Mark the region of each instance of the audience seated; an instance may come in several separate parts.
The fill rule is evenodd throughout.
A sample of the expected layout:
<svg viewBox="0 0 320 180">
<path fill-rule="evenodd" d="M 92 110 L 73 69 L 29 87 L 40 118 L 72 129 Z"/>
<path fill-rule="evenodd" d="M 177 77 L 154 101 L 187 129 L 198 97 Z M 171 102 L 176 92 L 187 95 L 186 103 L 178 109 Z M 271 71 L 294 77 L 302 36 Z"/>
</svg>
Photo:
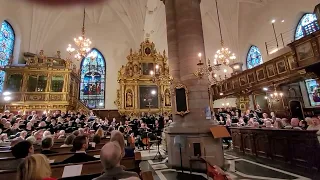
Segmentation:
<svg viewBox="0 0 320 180">
<path fill-rule="evenodd" d="M 116 130 L 112 131 L 111 134 L 110 141 L 113 142 L 113 141 L 118 142 L 118 143 L 120 146 L 123 156 L 124 157 L 134 157 L 134 149 L 130 147 L 125 147 L 125 141 L 123 135 L 120 131 Z"/>
<path fill-rule="evenodd" d="M 15 157 L 15 161 L 9 161 L 11 162 L 7 164 L 3 167 L 0 167 L 0 169 L 9 170 L 16 170 L 18 165 L 21 163 L 24 158 L 28 156 L 33 154 L 34 152 L 34 148 L 32 144 L 28 141 L 24 140 L 25 141 L 21 141 L 16 144 L 11 148 L 11 152 L 14 157 Z"/>
<path fill-rule="evenodd" d="M 72 151 L 75 151 L 75 154 L 72 156 L 68 158 L 61 162 L 62 164 L 71 163 L 76 163 L 92 161 L 98 160 L 98 159 L 86 154 L 86 150 L 88 149 L 88 145 L 89 141 L 87 136 L 81 135 L 78 136 L 74 138 L 73 143 Z"/>
<path fill-rule="evenodd" d="M 41 153 L 46 155 L 49 154 L 53 154 L 58 152 L 56 152 L 51 150 L 51 148 L 53 145 L 53 138 L 50 136 L 45 137 L 42 141 L 41 146 Z"/>
<path fill-rule="evenodd" d="M 122 158 L 122 151 L 120 146 L 118 142 L 114 141 L 106 143 L 101 150 L 101 154 L 100 155 L 101 162 L 104 168 L 104 173 L 100 176 L 94 179 L 95 180 L 107 180 L 120 179 L 124 179 L 132 177 L 139 177 L 137 173 L 125 171 L 121 165 L 120 166 L 120 162 Z"/>
<path fill-rule="evenodd" d="M 50 177 L 51 175 L 51 168 L 48 160 L 44 155 L 40 154 L 34 154 L 24 159 L 18 167 L 17 176 L 17 180 L 55 180 L 55 179 Z"/>
<path fill-rule="evenodd" d="M 70 134 L 70 136 L 69 134 L 65 140 L 64 139 L 64 144 L 60 146 L 63 147 L 72 147 L 73 145 L 73 140 L 74 140 L 76 136 L 72 134 Z"/>
</svg>

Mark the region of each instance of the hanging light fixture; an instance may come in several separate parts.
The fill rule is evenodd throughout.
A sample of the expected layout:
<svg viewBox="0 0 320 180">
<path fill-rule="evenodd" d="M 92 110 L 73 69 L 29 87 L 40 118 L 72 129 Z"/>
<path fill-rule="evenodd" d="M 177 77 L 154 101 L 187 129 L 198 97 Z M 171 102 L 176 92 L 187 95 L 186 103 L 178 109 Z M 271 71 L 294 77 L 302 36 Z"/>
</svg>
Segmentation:
<svg viewBox="0 0 320 180">
<path fill-rule="evenodd" d="M 224 42 L 223 40 L 221 26 L 219 12 L 218 4 L 217 0 L 215 0 L 216 4 L 216 8 L 218 19 L 219 29 L 221 41 L 221 49 L 217 50 L 215 55 L 214 58 L 214 64 L 215 66 L 226 65 L 228 66 L 230 62 L 230 61 L 234 61 L 236 58 L 235 54 L 230 51 L 229 48 L 224 46 Z"/>
<path fill-rule="evenodd" d="M 77 47 L 77 49 L 73 48 L 71 44 L 68 45 L 67 52 L 71 55 L 75 52 L 74 58 L 78 60 L 78 61 L 81 60 L 87 56 L 91 49 L 91 47 L 90 47 L 92 43 L 90 39 L 85 37 L 85 28 L 86 12 L 84 8 L 83 18 L 82 33 L 82 35 L 77 38 L 74 38 L 74 42 Z M 91 59 L 94 59 L 96 55 L 95 53 L 90 53 L 89 55 Z"/>
<path fill-rule="evenodd" d="M 283 97 L 283 93 L 281 91 L 277 91 L 276 86 L 277 85 L 273 84 L 274 88 L 274 91 L 273 92 L 268 95 L 270 96 L 265 96 L 265 99 L 270 101 L 279 102 Z M 263 88 L 264 91 L 268 91 L 268 88 Z"/>
</svg>

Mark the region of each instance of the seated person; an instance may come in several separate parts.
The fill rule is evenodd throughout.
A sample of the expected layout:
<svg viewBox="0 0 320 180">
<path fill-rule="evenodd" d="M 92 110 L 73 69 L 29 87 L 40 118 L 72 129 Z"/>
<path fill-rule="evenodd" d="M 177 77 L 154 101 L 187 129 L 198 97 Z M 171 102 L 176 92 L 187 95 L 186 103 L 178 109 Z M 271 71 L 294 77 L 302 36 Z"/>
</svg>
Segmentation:
<svg viewBox="0 0 320 180">
<path fill-rule="evenodd" d="M 297 118 L 292 118 L 290 124 L 290 125 L 285 126 L 284 129 L 292 129 L 301 130 L 303 129 L 299 127 L 299 119 Z"/>
<path fill-rule="evenodd" d="M 25 179 L 32 180 L 54 180 L 56 179 L 49 177 L 52 175 L 50 165 L 48 160 L 45 155 L 39 154 L 35 154 L 30 156 L 29 156 L 23 160 L 21 164 L 18 166 L 17 177 L 16 179 L 19 180 L 27 180 Z"/>
<path fill-rule="evenodd" d="M 74 140 L 76 136 L 72 134 L 71 134 L 68 136 L 67 137 L 64 142 L 64 144 L 59 147 L 72 147 L 73 145 L 73 140 Z"/>
<path fill-rule="evenodd" d="M 85 151 L 87 150 L 89 141 L 87 136 L 79 135 L 73 140 L 73 144 L 72 151 L 75 151 L 75 154 L 72 156 L 68 158 L 61 162 L 63 164 L 72 163 L 76 163 L 92 161 L 98 160 L 99 159 L 92 157 L 94 156 L 87 155 Z"/>
<path fill-rule="evenodd" d="M 117 130 L 115 130 L 111 132 L 110 142 L 111 140 L 111 142 L 115 141 L 119 143 L 120 147 L 122 150 L 123 157 L 134 157 L 135 153 L 134 155 L 134 149 L 130 147 L 125 147 L 125 141 L 123 136 L 121 132 Z"/>
<path fill-rule="evenodd" d="M 41 152 L 43 154 L 53 154 L 58 152 L 56 152 L 51 150 L 51 149 L 53 145 L 53 138 L 50 136 L 45 137 L 42 141 L 41 146 L 42 151 L 41 149 Z"/>
<path fill-rule="evenodd" d="M 0 169 L 7 170 L 16 170 L 18 165 L 22 162 L 24 158 L 28 156 L 33 154 L 34 152 L 34 148 L 32 144 L 28 141 L 24 140 L 25 141 L 21 141 L 16 144 L 11 149 L 12 155 L 15 157 L 16 161 L 13 161 L 2 166 Z"/>
<path fill-rule="evenodd" d="M 99 145 L 101 141 L 101 137 L 97 134 L 96 133 L 93 137 L 92 142 L 93 140 L 93 142 L 89 144 L 88 150 L 94 150 L 97 148 L 95 148 L 98 143 Z"/>
<path fill-rule="evenodd" d="M 95 180 L 100 180 L 119 179 L 124 179 L 132 177 L 139 177 L 137 173 L 123 170 L 123 168 L 120 164 L 120 162 L 122 158 L 120 145 L 117 142 L 113 141 L 114 142 L 109 142 L 102 147 L 101 152 L 101 157 L 100 155 L 101 162 L 104 168 L 104 173 L 100 176 L 94 179 Z"/>
</svg>

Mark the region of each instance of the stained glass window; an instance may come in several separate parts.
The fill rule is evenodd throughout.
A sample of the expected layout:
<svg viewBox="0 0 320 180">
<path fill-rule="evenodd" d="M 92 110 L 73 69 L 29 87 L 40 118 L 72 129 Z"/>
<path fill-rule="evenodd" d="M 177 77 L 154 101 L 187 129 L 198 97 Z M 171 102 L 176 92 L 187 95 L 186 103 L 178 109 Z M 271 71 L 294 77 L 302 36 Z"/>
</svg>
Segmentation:
<svg viewBox="0 0 320 180">
<path fill-rule="evenodd" d="M 14 31 L 12 27 L 7 21 L 3 21 L 1 25 L 0 36 L 0 66 L 6 66 L 8 63 L 10 58 L 12 57 L 14 48 L 15 36 Z M 5 73 L 4 71 L 0 71 L 0 92 L 2 92 L 5 78 Z"/>
<path fill-rule="evenodd" d="M 255 67 L 263 63 L 263 61 L 261 53 L 258 47 L 256 46 L 251 46 L 248 52 L 247 57 L 247 69 L 250 69 Z"/>
<path fill-rule="evenodd" d="M 295 35 L 295 40 L 297 40 L 315 31 L 319 28 L 318 23 L 314 23 L 312 22 L 316 22 L 317 18 L 315 14 L 309 13 L 304 15 L 303 15 L 298 24 L 296 28 Z"/>
<path fill-rule="evenodd" d="M 81 61 L 81 74 L 80 95 L 80 99 L 88 108 L 95 109 L 100 109 L 104 108 L 105 96 L 105 72 L 106 68 L 105 64 L 105 60 L 103 56 L 100 51 L 96 49 L 92 49 L 88 56 Z M 95 54 L 96 58 L 93 59 L 89 57 L 91 53 Z"/>
</svg>

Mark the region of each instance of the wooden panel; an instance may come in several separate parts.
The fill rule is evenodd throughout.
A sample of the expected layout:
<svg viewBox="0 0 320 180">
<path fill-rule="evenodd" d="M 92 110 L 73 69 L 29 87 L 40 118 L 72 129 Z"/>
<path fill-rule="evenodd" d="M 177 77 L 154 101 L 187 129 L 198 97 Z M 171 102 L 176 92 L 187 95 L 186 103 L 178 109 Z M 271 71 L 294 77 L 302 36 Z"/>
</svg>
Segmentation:
<svg viewBox="0 0 320 180">
<path fill-rule="evenodd" d="M 282 130 L 262 128 L 263 129 L 247 128 L 241 128 L 231 127 L 231 133 L 234 146 L 234 150 L 239 151 L 242 147 L 245 155 L 254 155 L 261 158 L 270 158 L 274 160 L 288 163 L 297 166 L 305 168 L 309 168 L 318 169 L 320 166 L 320 157 L 317 152 L 320 150 L 319 143 L 317 138 L 316 131 Z"/>
</svg>

